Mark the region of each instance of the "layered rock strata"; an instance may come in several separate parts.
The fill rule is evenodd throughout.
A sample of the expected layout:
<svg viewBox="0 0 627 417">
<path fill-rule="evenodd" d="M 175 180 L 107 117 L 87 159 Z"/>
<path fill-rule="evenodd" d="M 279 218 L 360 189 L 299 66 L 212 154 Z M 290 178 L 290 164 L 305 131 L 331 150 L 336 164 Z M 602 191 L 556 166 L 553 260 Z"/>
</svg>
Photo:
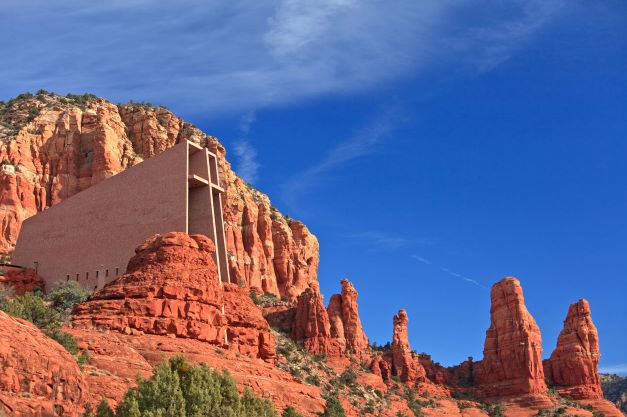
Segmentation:
<svg viewBox="0 0 627 417">
<path fill-rule="evenodd" d="M 339 356 L 343 354 L 345 345 L 341 344 L 339 339 L 332 337 L 331 331 L 331 327 L 328 314 L 324 304 L 323 296 L 312 289 L 307 289 L 298 298 L 291 336 L 294 340 L 302 342 L 304 348 L 309 352 L 315 354 L 323 354 L 333 356 Z"/>
<path fill-rule="evenodd" d="M 274 359 L 274 342 L 268 326 L 261 313 L 249 297 L 247 291 L 232 284 L 222 284 L 218 278 L 216 266 L 212 256 L 215 251 L 214 243 L 205 236 L 173 232 L 162 236 L 157 235 L 150 238 L 136 249 L 136 255 L 130 260 L 126 273 L 110 283 L 91 297 L 89 301 L 76 307 L 73 316 L 73 324 L 78 327 L 106 328 L 128 334 L 140 334 L 144 333 L 194 339 L 231 349 L 270 361 Z"/>
<path fill-rule="evenodd" d="M 547 379 L 564 394 L 576 399 L 599 399 L 603 397 L 598 370 L 600 356 L 597 330 L 592 320 L 589 302 L 581 298 L 577 303 L 570 305 L 563 329 L 559 335 L 556 347 L 549 359 L 544 361 L 544 369 Z"/>
<path fill-rule="evenodd" d="M 351 283 L 344 278 L 341 282 L 342 290 L 341 294 L 335 294 L 331 297 L 328 308 L 324 307 L 323 297 L 316 287 L 308 289 L 298 297 L 291 329 L 291 335 L 294 340 L 302 341 L 305 348 L 310 352 L 316 354 L 324 354 L 332 356 L 344 356 L 350 354 L 360 354 L 369 350 L 369 343 L 361 324 L 356 298 L 358 294 Z M 279 315 L 274 314 L 277 322 L 280 317 L 286 317 L 287 311 Z M 272 317 L 269 311 L 266 317 Z"/>
<path fill-rule="evenodd" d="M 486 333 L 483 360 L 474 365 L 474 380 L 480 387 L 482 395 L 488 397 L 498 397 L 518 395 L 546 393 L 547 389 L 545 382 L 541 356 L 542 352 L 542 343 L 540 331 L 535 321 L 525 306 L 522 288 L 519 281 L 512 277 L 506 277 L 493 286 L 491 292 L 491 323 Z"/>
</svg>

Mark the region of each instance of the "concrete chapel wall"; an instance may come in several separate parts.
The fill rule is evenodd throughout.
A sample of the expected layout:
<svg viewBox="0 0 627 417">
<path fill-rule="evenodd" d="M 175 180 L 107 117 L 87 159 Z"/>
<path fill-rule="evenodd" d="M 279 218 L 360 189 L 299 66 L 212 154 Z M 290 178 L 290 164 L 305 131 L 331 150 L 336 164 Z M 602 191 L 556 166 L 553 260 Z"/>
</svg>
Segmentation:
<svg viewBox="0 0 627 417">
<path fill-rule="evenodd" d="M 13 257 L 13 264 L 36 268 L 50 290 L 58 281 L 77 280 L 86 288 L 94 289 L 124 273 L 129 259 L 133 256 L 135 247 L 142 243 L 150 235 L 175 231 L 187 232 L 187 204 L 188 182 L 187 177 L 188 145 L 186 141 L 170 149 L 77 194 L 25 221 L 22 226 Z"/>
</svg>

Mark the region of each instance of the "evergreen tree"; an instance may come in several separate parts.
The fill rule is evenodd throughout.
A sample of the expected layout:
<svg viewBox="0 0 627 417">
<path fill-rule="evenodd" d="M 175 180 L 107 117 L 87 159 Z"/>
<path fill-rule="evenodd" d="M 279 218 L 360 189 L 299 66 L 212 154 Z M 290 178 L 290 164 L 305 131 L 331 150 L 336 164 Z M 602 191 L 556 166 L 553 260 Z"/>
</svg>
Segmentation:
<svg viewBox="0 0 627 417">
<path fill-rule="evenodd" d="M 139 379 L 137 388 L 128 391 L 118 406 L 114 417 L 278 417 L 274 407 L 270 401 L 261 399 L 247 388 L 240 397 L 235 381 L 227 371 L 221 373 L 210 368 L 206 365 L 194 365 L 187 362 L 184 357 L 173 357 L 168 362 L 156 366 L 153 375 L 149 380 Z"/>
<path fill-rule="evenodd" d="M 155 367 L 154 374 L 150 380 L 138 380 L 138 401 L 140 410 L 144 410 L 153 412 L 155 416 L 164 415 L 170 417 L 186 417 L 185 410 L 185 401 L 180 386 L 179 374 L 168 365 Z"/>
<path fill-rule="evenodd" d="M 116 410 L 116 417 L 141 417 L 141 413 L 139 407 L 139 403 L 137 399 L 137 394 L 135 389 L 130 389 L 125 395 L 122 402 L 118 406 Z"/>
<path fill-rule="evenodd" d="M 103 397 L 96 410 L 96 414 L 95 417 L 114 417 L 114 414 L 109 405 L 108 402 L 104 396 Z"/>
</svg>

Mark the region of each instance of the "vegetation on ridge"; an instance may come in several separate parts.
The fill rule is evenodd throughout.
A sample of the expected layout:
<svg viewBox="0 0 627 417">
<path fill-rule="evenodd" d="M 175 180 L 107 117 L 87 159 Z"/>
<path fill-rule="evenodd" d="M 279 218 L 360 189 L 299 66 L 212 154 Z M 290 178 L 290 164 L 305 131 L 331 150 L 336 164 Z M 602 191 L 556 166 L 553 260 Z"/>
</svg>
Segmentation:
<svg viewBox="0 0 627 417">
<path fill-rule="evenodd" d="M 45 334 L 60 344 L 81 363 L 85 361 L 85 356 L 79 354 L 77 343 L 71 335 L 61 330 L 61 326 L 68 321 L 71 309 L 88 298 L 89 292 L 75 282 L 68 282 L 60 285 L 44 297 L 41 293 L 29 293 L 19 296 L 12 297 L 8 291 L 0 289 L 0 309 L 13 316 L 32 322 Z"/>
<path fill-rule="evenodd" d="M 195 417 L 205 416 L 222 417 L 277 417 L 278 415 L 273 404 L 267 399 L 260 398 L 249 389 L 240 394 L 234 380 L 228 371 L 219 372 L 210 368 L 205 364 L 198 365 L 188 363 L 184 357 L 176 356 L 155 367 L 153 376 L 149 379 L 138 378 L 137 388 L 132 388 L 128 390 L 114 412 L 103 398 L 94 414 L 89 407 L 83 417 L 135 417 L 144 416 Z M 289 411 L 287 416 L 299 416 Z"/>
</svg>

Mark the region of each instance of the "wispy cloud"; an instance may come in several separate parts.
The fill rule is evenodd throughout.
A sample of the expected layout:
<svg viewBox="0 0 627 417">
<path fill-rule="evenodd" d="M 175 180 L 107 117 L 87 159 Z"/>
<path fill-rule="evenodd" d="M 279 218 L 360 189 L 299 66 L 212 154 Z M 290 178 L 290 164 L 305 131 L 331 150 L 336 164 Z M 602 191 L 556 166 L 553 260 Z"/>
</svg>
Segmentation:
<svg viewBox="0 0 627 417">
<path fill-rule="evenodd" d="M 600 373 L 618 374 L 623 375 L 627 374 L 627 363 L 623 363 L 621 364 L 617 364 L 601 366 L 599 370 Z"/>
<path fill-rule="evenodd" d="M 233 148 L 233 152 L 237 160 L 235 170 L 240 177 L 250 184 L 254 184 L 258 179 L 258 172 L 260 165 L 257 160 L 257 152 L 248 140 L 241 140 L 236 142 Z"/>
<path fill-rule="evenodd" d="M 401 121 L 405 119 L 403 111 L 396 107 L 385 107 L 380 113 L 348 139 L 341 141 L 327 152 L 325 157 L 307 169 L 294 175 L 281 185 L 282 199 L 288 206 L 295 207 L 297 198 L 303 191 L 315 187 L 323 179 L 323 175 L 335 169 L 348 162 L 367 155 L 375 151 L 385 140 L 389 138 L 391 133 Z"/>
<path fill-rule="evenodd" d="M 430 265 L 433 263 L 427 259 L 416 255 L 412 255 L 412 259 L 413 258 L 426 265 Z"/>
<path fill-rule="evenodd" d="M 378 232 L 361 232 L 357 233 L 348 235 L 346 236 L 351 239 L 360 243 L 375 246 L 379 246 L 381 247 L 395 249 L 405 245 L 409 241 L 405 237 Z"/>
<path fill-rule="evenodd" d="M 260 166 L 260 164 L 257 159 L 257 152 L 247 137 L 250 132 L 252 125 L 256 119 L 256 115 L 254 111 L 249 111 L 241 118 L 239 126 L 240 133 L 242 137 L 236 141 L 233 147 L 233 152 L 236 159 L 236 165 L 235 170 L 242 179 L 253 185 L 258 179 L 258 173 Z"/>
<path fill-rule="evenodd" d="M 404 246 L 409 245 L 429 246 L 438 242 L 438 238 L 418 237 L 407 237 L 384 232 L 379 232 L 367 231 L 365 232 L 361 232 L 349 234 L 344 236 L 357 244 L 383 248 L 386 249 L 397 249 Z"/>
<path fill-rule="evenodd" d="M 446 267 L 439 267 L 435 265 L 430 261 L 423 257 L 417 255 L 413 255 L 410 257 L 426 265 L 433 266 L 440 269 L 440 271 L 452 277 L 484 289 L 486 289 L 486 287 L 474 279 L 469 278 L 466 276 L 457 272 L 452 271 Z"/>
<path fill-rule="evenodd" d="M 20 40 L 1 45 L 2 56 L 11 56 L 0 68 L 0 99 L 22 91 L 42 88 L 63 93 L 89 91 L 119 101 L 133 99 L 165 104 L 176 110 L 214 115 L 288 103 L 326 94 L 344 94 L 373 89 L 390 80 L 417 76 L 425 69 L 443 64 L 485 71 L 504 61 L 556 16 L 565 0 L 506 0 L 501 2 L 461 0 L 398 0 L 392 8 L 387 2 L 346 0 L 261 0 L 254 2 L 201 2 L 194 0 L 134 0 L 93 3 L 80 0 L 36 1 L 26 2 L 11 1 L 4 5 L 0 21 L 0 37 Z"/>
</svg>

